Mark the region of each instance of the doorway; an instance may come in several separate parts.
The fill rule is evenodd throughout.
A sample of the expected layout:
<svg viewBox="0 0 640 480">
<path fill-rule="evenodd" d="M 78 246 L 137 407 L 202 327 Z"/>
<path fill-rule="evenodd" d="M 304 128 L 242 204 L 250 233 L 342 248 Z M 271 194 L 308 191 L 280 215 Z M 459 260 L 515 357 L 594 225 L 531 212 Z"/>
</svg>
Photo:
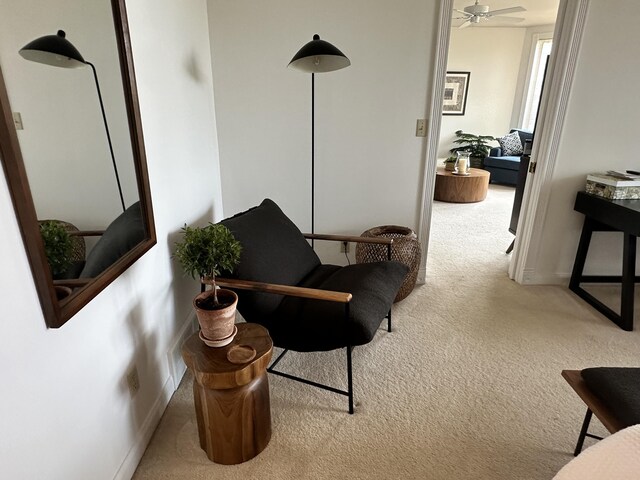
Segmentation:
<svg viewBox="0 0 640 480">
<path fill-rule="evenodd" d="M 559 136 L 575 67 L 574 57 L 580 44 L 588 0 L 569 1 L 561 0 L 556 19 L 556 25 L 553 36 L 556 41 L 549 65 L 548 80 L 549 87 L 545 89 L 540 104 L 540 116 L 543 120 L 534 140 L 531 155 L 532 163 L 537 165 L 536 175 L 529 174 L 523 196 L 522 211 L 518 224 L 519 234 L 516 238 L 515 247 L 509 265 L 509 276 L 519 283 L 527 283 L 524 272 L 534 224 L 543 220 L 545 201 L 541 194 L 553 171 Z M 425 280 L 433 209 L 433 194 L 438 163 L 442 121 L 443 96 L 452 24 L 451 19 L 454 8 L 454 0 L 444 0 L 441 5 L 440 18 L 440 27 L 434 65 L 434 76 L 432 84 L 432 104 L 430 110 L 429 134 L 427 142 L 421 223 L 419 230 L 425 260 L 419 278 L 420 282 Z"/>
</svg>

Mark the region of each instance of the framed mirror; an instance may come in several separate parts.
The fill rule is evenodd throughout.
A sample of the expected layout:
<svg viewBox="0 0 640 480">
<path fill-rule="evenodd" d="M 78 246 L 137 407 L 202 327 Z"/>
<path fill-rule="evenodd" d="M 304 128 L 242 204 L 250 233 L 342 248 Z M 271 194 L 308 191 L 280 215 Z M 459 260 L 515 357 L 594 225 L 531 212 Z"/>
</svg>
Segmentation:
<svg viewBox="0 0 640 480">
<path fill-rule="evenodd" d="M 0 20 L 0 156 L 46 323 L 49 328 L 59 328 L 156 243 L 156 238 L 133 63 L 124 0 L 53 0 L 44 3 L 39 0 L 14 1 L 10 11 L 3 11 Z M 62 250 L 63 266 L 54 261 Z"/>
</svg>

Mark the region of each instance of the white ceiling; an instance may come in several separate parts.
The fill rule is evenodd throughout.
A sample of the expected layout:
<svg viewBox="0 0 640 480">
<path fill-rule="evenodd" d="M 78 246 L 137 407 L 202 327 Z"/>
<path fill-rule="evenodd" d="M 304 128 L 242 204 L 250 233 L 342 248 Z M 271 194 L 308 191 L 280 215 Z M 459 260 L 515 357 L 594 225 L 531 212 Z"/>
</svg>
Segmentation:
<svg viewBox="0 0 640 480">
<path fill-rule="evenodd" d="M 472 24 L 470 28 L 485 27 L 528 27 L 540 25 L 546 25 L 555 23 L 559 2 L 559 0 L 479 0 L 479 4 L 488 5 L 491 10 L 495 10 L 517 6 L 521 6 L 526 8 L 527 12 L 522 12 L 507 14 L 506 16 L 525 18 L 524 21 L 516 23 L 508 23 L 504 22 L 496 23 L 492 23 L 491 20 L 483 20 L 478 24 Z M 476 0 L 454 0 L 454 9 L 462 10 L 466 7 L 474 4 Z M 456 27 L 460 25 L 464 20 L 454 20 L 452 22 L 452 26 Z M 463 16 L 454 11 L 452 17 Z"/>
</svg>

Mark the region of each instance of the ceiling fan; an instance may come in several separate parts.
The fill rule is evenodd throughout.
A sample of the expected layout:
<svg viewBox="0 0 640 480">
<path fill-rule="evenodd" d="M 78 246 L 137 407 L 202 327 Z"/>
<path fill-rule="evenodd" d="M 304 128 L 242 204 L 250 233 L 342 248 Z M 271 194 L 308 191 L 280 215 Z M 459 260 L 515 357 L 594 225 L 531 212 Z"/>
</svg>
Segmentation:
<svg viewBox="0 0 640 480">
<path fill-rule="evenodd" d="M 466 20 L 457 28 L 465 28 L 471 25 L 480 23 L 481 19 L 494 21 L 519 22 L 524 20 L 524 18 L 516 17 L 509 17 L 501 16 L 506 14 L 527 11 L 523 6 L 518 6 L 490 11 L 489 6 L 479 4 L 478 0 L 476 0 L 474 5 L 467 6 L 462 10 L 455 9 L 453 10 L 465 16 L 455 17 L 453 19 L 462 19 Z"/>
</svg>

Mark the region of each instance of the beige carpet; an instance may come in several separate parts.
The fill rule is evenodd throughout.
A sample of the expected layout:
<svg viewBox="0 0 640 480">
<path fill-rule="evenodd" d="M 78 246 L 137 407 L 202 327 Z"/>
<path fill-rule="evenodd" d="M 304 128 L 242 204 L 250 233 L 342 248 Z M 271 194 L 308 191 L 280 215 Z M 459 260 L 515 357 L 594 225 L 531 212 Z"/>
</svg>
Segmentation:
<svg viewBox="0 0 640 480">
<path fill-rule="evenodd" d="M 381 329 L 372 343 L 354 350 L 355 385 L 357 406 L 355 415 L 347 415 L 345 398 L 277 377 L 270 377 L 273 433 L 269 446 L 255 459 L 235 467 L 211 464 L 198 444 L 191 387 L 192 378 L 187 375 L 173 398 L 136 472 L 135 479 L 438 479 L 550 479 L 571 457 L 585 408 L 560 375 L 561 369 L 603 365 L 633 365 L 638 363 L 639 332 L 623 332 L 563 287 L 523 287 L 507 279 L 508 256 L 504 253 L 513 237 L 507 232 L 514 189 L 492 186 L 486 201 L 475 204 L 435 203 L 427 282 L 395 307 L 395 331 L 390 334 Z M 319 354 L 294 354 L 282 361 L 282 369 L 343 387 L 344 352 Z"/>
</svg>

